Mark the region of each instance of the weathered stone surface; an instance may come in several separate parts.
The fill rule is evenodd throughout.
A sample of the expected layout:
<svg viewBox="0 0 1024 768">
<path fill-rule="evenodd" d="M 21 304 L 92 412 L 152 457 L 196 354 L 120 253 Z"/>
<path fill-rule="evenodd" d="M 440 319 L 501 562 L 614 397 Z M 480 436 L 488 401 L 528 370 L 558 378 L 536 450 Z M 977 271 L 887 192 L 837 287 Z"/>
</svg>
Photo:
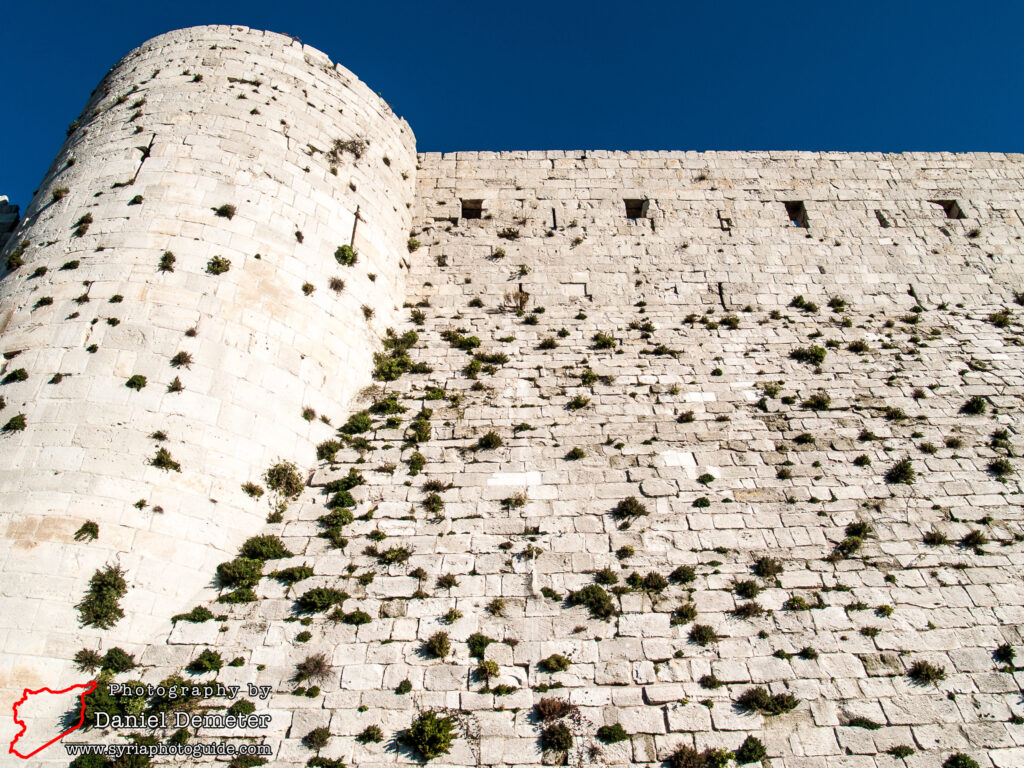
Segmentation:
<svg viewBox="0 0 1024 768">
<path fill-rule="evenodd" d="M 920 750 L 906 764 L 936 766 L 954 749 L 995 767 L 1020 764 L 1021 674 L 992 658 L 1003 643 L 1024 654 L 1019 429 L 1024 363 L 1020 338 L 1022 159 L 1019 155 L 624 152 L 468 152 L 415 155 L 410 130 L 349 73 L 292 39 L 230 26 L 173 32 L 134 51 L 102 83 L 14 235 L 26 261 L 0 282 L 6 375 L 4 421 L 23 412 L 28 425 L 0 436 L 5 551 L 0 616 L 5 691 L 65 680 L 78 650 L 123 646 L 143 666 L 129 674 L 156 683 L 211 649 L 223 656 L 218 681 L 269 686 L 271 764 L 299 768 L 311 757 L 300 738 L 322 724 L 333 734 L 322 754 L 355 765 L 395 765 L 409 758 L 386 745 L 423 709 L 468 712 L 446 766 L 538 765 L 563 759 L 540 751 L 533 705 L 546 696 L 571 701 L 576 764 L 602 724 L 621 723 L 631 738 L 603 751 L 606 764 L 656 765 L 681 745 L 735 749 L 749 733 L 763 740 L 773 766 L 883 768 L 898 745 Z M 278 535 L 294 556 L 265 563 L 252 603 L 219 603 L 215 568 L 252 534 Z M 79 627 L 74 609 L 95 570 L 110 561 L 122 564 L 129 586 L 122 619 L 109 631 Z M 244 494 L 278 458 L 295 462 L 311 485 L 268 523 L 275 499 Z M 407 355 L 420 367 L 363 393 L 387 329 L 418 334 Z M 796 697 L 795 711 L 773 716 L 740 710 L 736 702 L 753 686 Z M 350 484 L 352 521 L 325 531 L 330 483 Z M 300 613 L 295 599 L 313 587 L 343 590 L 349 597 L 324 611 Z M 913 462 L 914 484 L 887 483 L 886 473 L 904 456 Z M 914 682 L 906 675 L 921 660 L 943 669 L 944 679 Z M 183 465 L 180 474 L 149 465 L 159 444 Z M 324 676 L 298 682 L 297 667 L 324 654 Z M 349 267 L 333 259 L 354 231 L 359 260 Z M 194 624 L 170 616 L 204 605 L 218 618 Z M 785 203 L 803 200 L 810 227 L 793 227 Z M 291 586 L 277 570 L 307 564 L 315 574 Z M 443 631 L 452 646 L 438 659 L 423 644 Z M 98 540 L 74 539 L 85 519 L 99 523 Z M 791 355 L 815 344 L 825 353 L 820 365 Z M 608 602 L 576 603 L 599 580 Z M 219 254 L 233 267 L 216 278 L 204 266 Z M 646 215 L 627 219 L 624 200 L 645 200 Z M 354 738 L 372 724 L 385 732 L 380 744 Z M 175 272 L 156 271 L 165 250 L 176 254 Z M 983 398 L 985 414 L 961 412 L 971 396 Z M 995 459 L 1011 462 L 1003 483 L 993 477 Z M 123 385 L 137 372 L 149 381 L 138 393 Z M 94 220 L 80 237 L 70 234 L 86 211 Z M 778 575 L 755 565 L 762 556 L 778 560 Z M 612 511 L 631 495 L 645 510 Z M 228 202 L 238 209 L 230 220 L 210 210 Z M 331 153 L 335 140 L 369 141 Z M 176 375 L 185 391 L 165 391 Z"/>
</svg>

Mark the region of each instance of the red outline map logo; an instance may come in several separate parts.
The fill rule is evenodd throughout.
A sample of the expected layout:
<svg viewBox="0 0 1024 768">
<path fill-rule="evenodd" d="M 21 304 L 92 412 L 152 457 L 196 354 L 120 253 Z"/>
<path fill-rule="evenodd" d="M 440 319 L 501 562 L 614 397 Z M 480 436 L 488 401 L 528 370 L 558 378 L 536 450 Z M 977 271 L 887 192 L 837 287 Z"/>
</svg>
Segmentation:
<svg viewBox="0 0 1024 768">
<path fill-rule="evenodd" d="M 97 686 L 97 680 L 89 683 L 74 685 L 62 690 L 55 691 L 45 687 L 37 690 L 23 689 L 23 694 L 21 699 L 13 704 L 12 709 L 13 719 L 20 729 L 10 743 L 9 752 L 22 759 L 28 759 L 52 744 L 81 727 L 85 718 L 85 696 L 93 692 Z M 18 718 L 18 707 L 27 701 L 29 696 L 41 693 L 60 694 L 67 693 L 79 688 L 85 689 L 79 695 L 81 707 L 80 717 L 76 724 L 25 756 L 16 750 L 15 745 L 27 729 L 27 724 Z"/>
</svg>

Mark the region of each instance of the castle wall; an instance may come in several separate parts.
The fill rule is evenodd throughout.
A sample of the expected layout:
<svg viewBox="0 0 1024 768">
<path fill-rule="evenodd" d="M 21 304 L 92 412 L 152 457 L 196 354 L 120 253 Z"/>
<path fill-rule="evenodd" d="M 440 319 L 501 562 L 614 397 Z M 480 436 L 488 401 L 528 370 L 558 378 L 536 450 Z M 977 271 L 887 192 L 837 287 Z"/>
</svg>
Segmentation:
<svg viewBox="0 0 1024 768">
<path fill-rule="evenodd" d="M 0 434 L 0 567 L 4 574 L 0 611 L 0 685 L 6 688 L 57 684 L 70 676 L 70 657 L 81 647 L 134 649 L 177 613 L 208 592 L 216 564 L 234 556 L 241 541 L 261 526 L 272 506 L 243 494 L 242 483 L 265 484 L 261 474 L 278 459 L 311 465 L 317 444 L 335 433 L 319 416 L 343 422 L 348 398 L 369 381 L 376 339 L 402 302 L 415 162 L 413 134 L 379 97 L 327 56 L 285 36 L 237 27 L 202 27 L 163 34 L 125 56 L 102 81 L 44 179 L 12 242 L 30 241 L 19 266 L 0 282 L 0 326 L 3 336 L 3 423 L 23 413 L 26 428 Z M 109 631 L 80 627 L 75 607 L 95 570 L 110 563 L 124 567 L 129 588 L 121 604 L 127 616 Z M 355 266 L 341 266 L 333 254 L 352 240 L 358 210 Z M 180 464 L 180 473 L 150 464 L 161 446 Z M 77 542 L 74 535 L 86 520 L 99 524 L 98 540 Z M 229 271 L 210 275 L 207 264 L 217 256 L 230 261 Z M 141 391 L 125 385 L 135 374 L 147 378 Z M 173 272 L 158 268 L 165 253 L 173 254 Z M 231 218 L 214 212 L 227 204 L 236 208 Z M 173 365 L 172 357 L 184 351 L 192 361 Z M 366 141 L 349 145 L 329 154 L 336 141 Z M 333 276 L 345 282 L 337 292 L 327 284 Z M 318 418 L 304 419 L 303 408 L 313 408 Z M 183 391 L 168 391 L 176 377 Z"/>
<path fill-rule="evenodd" d="M 19 221 L 19 210 L 17 205 L 10 204 L 6 196 L 0 196 L 0 250 L 2 250 L 7 242 L 11 234 L 17 226 Z"/>
<path fill-rule="evenodd" d="M 301 739 L 318 727 L 332 734 L 318 756 L 360 766 L 404 765 L 411 757 L 393 741 L 425 709 L 458 710 L 469 726 L 438 761 L 450 766 L 538 766 L 562 761 L 544 746 L 535 704 L 553 697 L 577 706 L 569 764 L 662 766 L 680 746 L 734 750 L 752 735 L 776 768 L 891 765 L 890 748 L 912 744 L 921 765 L 940 766 L 954 749 L 992 766 L 1014 765 L 1021 743 L 1019 686 L 992 651 L 1024 641 L 1024 593 L 1019 589 L 1024 523 L 1019 430 L 1024 363 L 1019 306 L 1022 225 L 1013 220 L 1024 199 L 1020 157 L 931 155 L 600 153 L 421 154 L 406 311 L 395 331 L 419 334 L 410 356 L 425 367 L 362 397 L 357 408 L 392 395 L 404 410 L 372 415 L 363 451 L 348 448 L 320 464 L 299 503 L 262 532 L 279 536 L 294 556 L 272 567 L 308 565 L 312 574 L 291 586 L 266 577 L 254 588 L 258 601 L 214 608 L 225 620 L 167 625 L 141 655 L 144 680 L 156 682 L 180 671 L 209 648 L 241 664 L 216 673 L 221 683 L 266 685 L 275 692 L 256 708 L 272 716 L 271 728 L 243 736 L 270 745 L 274 768 L 302 768 L 312 755 Z M 325 537 L 326 485 L 356 472 L 361 480 L 342 539 Z M 794 710 L 778 716 L 744 709 L 738 702 L 756 686 L 793 697 Z M 318 587 L 345 591 L 343 605 L 295 620 L 300 596 Z M 295 680 L 298 666 L 320 653 L 327 667 L 312 691 Z M 907 672 L 923 660 L 945 671 L 942 685 L 916 685 Z M 571 595 L 601 584 L 608 600 L 592 613 Z M 914 483 L 889 483 L 888 472 L 904 457 L 913 463 Z M 793 227 L 783 202 L 805 201 L 808 227 Z M 627 737 L 612 745 L 597 738 L 597 727 L 617 724 Z M 648 218 L 627 219 L 624 199 L 646 199 Z M 502 307 L 506 292 L 528 292 L 523 314 Z M 966 218 L 952 219 L 930 199 L 955 199 Z M 818 365 L 791 356 L 813 343 L 825 354 Z M 483 200 L 481 219 L 463 218 L 461 200 Z M 452 647 L 432 654 L 427 641 L 443 631 Z M 1005 455 L 1013 470 L 997 479 L 990 462 Z M 985 413 L 962 413 L 969 397 L 984 398 Z M 973 532 L 989 541 L 976 550 L 961 541 Z M 371 725 L 383 731 L 380 743 L 359 736 Z M 614 512 L 632 496 L 632 516 Z"/>
<path fill-rule="evenodd" d="M 660 765 L 679 747 L 736 749 L 748 734 L 763 739 L 773 766 L 887 765 L 886 749 L 911 743 L 936 765 L 955 748 L 1010 766 L 1020 750 L 1019 685 L 992 661 L 993 648 L 1024 640 L 1019 580 L 1024 536 L 1019 456 L 1024 158 L 1018 155 L 623 152 L 414 153 L 410 130 L 350 74 L 292 39 L 231 26 L 171 32 L 130 53 L 101 83 L 0 259 L 28 244 L 0 285 L 2 425 L 21 412 L 26 429 L 0 433 L 0 679 L 5 697 L 22 686 L 80 682 L 68 661 L 79 648 L 126 647 L 141 665 L 130 676 L 156 684 L 212 648 L 234 662 L 215 673 L 219 683 L 268 685 L 269 729 L 237 736 L 271 745 L 274 765 L 301 768 L 313 754 L 302 738 L 319 726 L 332 733 L 320 756 L 356 765 L 405 763 L 392 741 L 425 708 L 459 709 L 472 725 L 443 760 L 453 766 L 549 764 L 531 708 L 544 696 L 576 705 L 574 761 L 597 743 L 596 726 L 622 724 L 629 738 L 600 746 L 605 764 Z M 264 523 L 271 506 L 241 493 L 280 457 L 305 469 L 347 414 L 385 394 L 364 389 L 381 329 L 418 332 L 410 356 L 422 367 L 385 386 L 402 407 L 372 416 L 360 451 L 348 446 L 320 463 L 281 520 Z M 247 603 L 215 603 L 214 568 L 252 533 L 275 534 L 294 555 L 273 567 L 308 565 L 313 573 L 292 586 L 264 577 Z M 127 570 L 126 618 L 108 632 L 79 628 L 74 608 L 95 569 L 116 562 Z M 361 477 L 343 537 L 324 537 L 325 485 L 354 471 Z M 740 694 L 758 684 L 794 696 L 795 710 L 778 716 L 739 711 Z M 346 591 L 340 613 L 312 612 L 295 622 L 296 596 L 316 586 Z M 569 595 L 596 582 L 608 586 L 609 611 L 592 614 Z M 911 663 L 926 659 L 949 673 L 943 687 L 911 684 Z M 316 653 L 328 664 L 314 689 L 297 690 L 296 669 Z M 338 266 L 332 253 L 352 236 L 357 211 L 355 267 Z M 168 621 L 196 604 L 210 607 L 218 621 Z M 182 464 L 180 474 L 149 465 L 160 445 Z M 912 457 L 914 483 L 892 483 L 888 470 Z M 425 640 L 448 631 L 451 653 L 425 653 Z M 100 524 L 96 542 L 73 540 L 85 519 Z M 792 356 L 808 344 L 822 345 L 820 366 Z M 630 496 L 644 506 L 630 518 L 612 511 Z M 514 290 L 528 294 L 521 314 L 503 305 Z M 218 276 L 205 270 L 215 255 L 232 261 Z M 556 653 L 572 663 L 560 672 L 542 664 Z M 348 148 L 326 157 L 335 140 L 368 139 Z M 384 730 L 385 743 L 359 737 L 369 725 Z M 984 399 L 984 413 L 963 413 L 969 397 Z M 778 571 L 765 576 L 753 564 L 774 557 Z M 157 270 L 164 252 L 175 254 L 174 272 Z M 473 632 L 496 641 L 471 653 Z M 696 626 L 713 629 L 718 640 L 695 640 Z M 878 732 L 852 727 L 854 718 L 877 721 Z M 138 393 L 124 385 L 136 373 L 148 381 Z M 498 673 L 481 680 L 481 655 Z M 88 740 L 122 741 L 96 728 Z M 303 419 L 304 407 L 335 422 Z"/>
<path fill-rule="evenodd" d="M 1007 288 L 1022 289 L 1019 239 L 1024 231 L 1024 156 L 1004 154 L 752 152 L 550 152 L 470 152 L 420 154 L 416 224 L 430 234 L 442 232 L 440 247 L 453 265 L 475 261 L 503 247 L 506 265 L 517 265 L 526 253 L 541 260 L 530 275 L 513 281 L 542 300 L 548 295 L 584 299 L 586 303 L 614 305 L 640 293 L 656 292 L 668 303 L 683 304 L 695 298 L 721 308 L 719 282 L 728 308 L 773 305 L 803 291 L 851 293 L 871 304 L 886 306 L 912 287 L 923 302 L 1012 299 Z M 460 200 L 483 200 L 483 219 L 460 221 Z M 808 228 L 792 226 L 784 203 L 803 202 Z M 646 201 L 645 218 L 628 219 L 625 199 Z M 960 218 L 952 218 L 934 201 L 955 202 Z M 476 287 L 499 299 L 508 285 Z M 518 230 L 518 240 L 502 240 L 497 233 L 506 227 Z"/>
</svg>

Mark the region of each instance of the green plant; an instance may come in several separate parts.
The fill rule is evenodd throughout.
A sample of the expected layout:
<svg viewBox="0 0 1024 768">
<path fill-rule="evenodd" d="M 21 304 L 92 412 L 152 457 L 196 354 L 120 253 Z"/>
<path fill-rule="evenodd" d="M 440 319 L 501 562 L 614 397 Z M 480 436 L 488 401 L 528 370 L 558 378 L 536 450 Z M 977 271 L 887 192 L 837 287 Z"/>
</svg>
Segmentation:
<svg viewBox="0 0 1024 768">
<path fill-rule="evenodd" d="M 907 675 L 915 684 L 922 685 L 936 684 L 945 679 L 946 675 L 944 668 L 930 663 L 926 661 L 916 661 L 908 668 Z"/>
<path fill-rule="evenodd" d="M 783 609 L 789 611 L 800 611 L 809 610 L 810 606 L 802 596 L 795 595 L 788 598 L 783 604 Z"/>
<path fill-rule="evenodd" d="M 711 506 L 710 500 L 706 497 L 697 497 L 692 503 L 692 506 L 696 508 L 707 508 Z"/>
<path fill-rule="evenodd" d="M 892 484 L 913 484 L 916 474 L 911 459 L 907 457 L 896 462 L 885 474 L 885 482 Z"/>
<path fill-rule="evenodd" d="M 291 557 L 293 553 L 288 550 L 277 536 L 271 535 L 259 535 L 248 539 L 244 542 L 240 550 L 240 557 L 261 561 Z"/>
<path fill-rule="evenodd" d="M 448 633 L 444 632 L 437 632 L 429 637 L 424 643 L 423 647 L 426 652 L 432 656 L 439 658 L 443 658 L 448 655 L 451 649 L 451 643 Z"/>
<path fill-rule="evenodd" d="M 765 759 L 767 756 L 766 748 L 761 740 L 749 734 L 739 747 L 735 750 L 734 757 L 737 763 L 741 765 L 747 764 L 758 763 Z"/>
<path fill-rule="evenodd" d="M 133 656 L 129 654 L 119 647 L 113 647 L 108 650 L 102 658 L 101 668 L 106 671 L 118 674 L 133 670 L 137 665 Z"/>
<path fill-rule="evenodd" d="M 317 727 L 306 734 L 302 739 L 303 745 L 312 750 L 318 751 L 327 745 L 331 736 L 329 728 L 325 727 Z"/>
<path fill-rule="evenodd" d="M 410 253 L 415 252 L 421 245 L 420 241 L 414 237 L 410 237 L 407 242 L 407 248 Z"/>
<path fill-rule="evenodd" d="M 947 758 L 943 763 L 942 768 L 979 768 L 979 764 L 974 759 L 963 753 L 955 753 Z"/>
<path fill-rule="evenodd" d="M 607 725 L 599 727 L 596 734 L 598 740 L 606 744 L 614 744 L 628 739 L 629 735 L 621 725 L 617 723 L 612 725 Z"/>
<path fill-rule="evenodd" d="M 313 576 L 314 572 L 312 568 L 305 564 L 301 566 L 293 566 L 273 572 L 269 575 L 279 582 L 288 586 L 291 586 L 300 581 L 304 580 Z"/>
<path fill-rule="evenodd" d="M 1000 457 L 991 461 L 987 468 L 988 472 L 999 480 L 1005 482 L 1006 478 L 1014 472 L 1013 466 L 1009 460 Z"/>
<path fill-rule="evenodd" d="M 2 380 L 2 384 L 8 384 L 27 380 L 29 376 L 25 368 L 17 368 L 6 374 Z"/>
<path fill-rule="evenodd" d="M 1014 661 L 1016 653 L 1011 645 L 1005 643 L 998 646 L 993 652 L 993 659 L 998 663 L 1010 666 Z"/>
<path fill-rule="evenodd" d="M 669 768 L 725 768 L 733 754 L 723 749 L 710 748 L 700 751 L 688 746 L 684 745 L 678 748 L 666 758 L 665 763 Z"/>
<path fill-rule="evenodd" d="M 407 562 L 412 553 L 407 547 L 392 547 L 377 555 L 378 561 L 383 565 L 401 564 Z"/>
<path fill-rule="evenodd" d="M 235 715 L 248 715 L 255 712 L 255 705 L 253 702 L 246 699 L 240 699 L 232 704 L 228 709 L 228 714 Z"/>
<path fill-rule="evenodd" d="M 108 629 L 116 624 L 124 615 L 119 605 L 119 600 L 127 593 L 127 584 L 124 578 L 124 571 L 118 566 L 109 565 L 94 572 L 85 595 L 77 605 L 80 620 L 83 625 L 96 627 L 100 629 Z"/>
<path fill-rule="evenodd" d="M 347 593 L 333 588 L 316 587 L 309 590 L 302 594 L 297 600 L 297 607 L 304 612 L 323 612 L 336 605 L 340 605 L 349 597 Z"/>
<path fill-rule="evenodd" d="M 704 473 L 696 478 L 697 482 L 701 484 L 707 486 L 711 484 L 716 478 L 712 474 L 708 473 Z"/>
<path fill-rule="evenodd" d="M 798 702 L 791 694 L 779 694 L 771 695 L 766 688 L 758 686 L 749 689 L 739 696 L 736 702 L 740 709 L 756 712 L 771 716 L 790 711 L 796 707 Z"/>
<path fill-rule="evenodd" d="M 564 700 L 555 698 L 543 698 L 534 705 L 533 710 L 536 719 L 542 722 L 552 722 L 568 715 L 575 711 L 575 706 Z"/>
<path fill-rule="evenodd" d="M 467 639 L 467 643 L 470 656 L 481 660 L 484 656 L 487 646 L 496 641 L 494 639 L 480 633 L 473 633 Z"/>
<path fill-rule="evenodd" d="M 99 529 L 98 524 L 93 521 L 87 521 L 81 525 L 74 535 L 75 541 L 90 541 L 94 540 L 98 537 Z"/>
<path fill-rule="evenodd" d="M 867 717 L 862 717 L 858 716 L 850 719 L 847 724 L 850 727 L 855 727 L 870 730 L 878 730 L 883 726 Z"/>
<path fill-rule="evenodd" d="M 223 587 L 235 588 L 255 586 L 262 576 L 263 559 L 259 559 L 243 557 L 239 557 L 232 560 L 218 565 L 216 571 L 219 584 Z"/>
<path fill-rule="evenodd" d="M 338 264 L 351 267 L 356 264 L 358 257 L 350 245 L 341 245 L 334 251 L 334 256 Z"/>
<path fill-rule="evenodd" d="M 125 386 L 132 389 L 139 391 L 146 386 L 147 380 L 145 376 L 134 374 L 126 382 Z"/>
<path fill-rule="evenodd" d="M 616 338 L 598 331 L 592 338 L 595 349 L 613 349 L 617 344 Z"/>
<path fill-rule="evenodd" d="M 818 411 L 828 410 L 830 406 L 831 402 L 830 396 L 823 391 L 818 391 L 803 401 L 802 408 Z"/>
<path fill-rule="evenodd" d="M 251 588 L 239 588 L 218 597 L 217 602 L 229 604 L 237 604 L 255 602 L 257 597 Z"/>
<path fill-rule="evenodd" d="M 569 605 L 576 606 L 586 606 L 592 618 L 603 619 L 610 619 L 616 612 L 616 608 L 609 594 L 597 584 L 592 584 L 574 592 L 570 592 L 568 598 Z"/>
<path fill-rule="evenodd" d="M 328 679 L 330 675 L 330 664 L 325 654 L 321 653 L 317 653 L 306 657 L 303 661 L 296 665 L 295 681 L 302 682 L 309 680 L 316 682 L 322 682 Z"/>
<path fill-rule="evenodd" d="M 261 486 L 251 482 L 247 482 L 241 485 L 241 488 L 245 494 L 251 498 L 256 499 L 261 498 L 265 491 Z"/>
<path fill-rule="evenodd" d="M 649 572 L 640 580 L 637 573 L 632 575 L 638 577 L 638 584 L 635 588 L 650 594 L 659 594 L 665 590 L 668 586 L 668 580 L 663 576 L 656 572 Z"/>
<path fill-rule="evenodd" d="M 812 345 L 813 346 L 797 348 L 791 351 L 789 357 L 795 361 L 807 364 L 821 365 L 827 354 L 825 348 Z"/>
<path fill-rule="evenodd" d="M 915 754 L 916 750 L 908 745 L 896 745 L 887 750 L 887 753 L 897 759 L 902 759 Z"/>
<path fill-rule="evenodd" d="M 428 711 L 420 714 L 415 718 L 410 728 L 401 736 L 401 741 L 416 751 L 424 761 L 449 753 L 455 736 L 456 724 L 453 717 L 445 717 L 434 711 Z"/>
<path fill-rule="evenodd" d="M 163 272 L 173 272 L 176 259 L 173 253 L 169 251 L 165 251 L 158 262 L 158 271 Z"/>
<path fill-rule="evenodd" d="M 214 614 L 207 608 L 203 606 L 196 606 L 190 612 L 179 614 L 172 616 L 172 623 L 179 621 L 184 621 L 190 623 L 202 623 L 210 620 L 214 618 Z"/>
<path fill-rule="evenodd" d="M 216 208 L 212 209 L 216 216 L 225 218 L 232 219 L 236 212 L 236 207 L 231 204 L 224 204 Z"/>
<path fill-rule="evenodd" d="M 973 529 L 963 536 L 959 543 L 962 548 L 972 549 L 977 553 L 981 553 L 981 549 L 988 543 L 988 538 L 981 530 Z"/>
<path fill-rule="evenodd" d="M 566 752 L 573 746 L 573 737 L 571 732 L 565 723 L 557 722 L 545 727 L 542 732 L 540 740 L 542 748 L 547 751 L 558 752 Z"/>
<path fill-rule="evenodd" d="M 760 593 L 761 589 L 760 585 L 753 579 L 747 579 L 745 580 L 735 580 L 732 585 L 734 593 L 740 598 L 749 600 L 754 598 Z"/>
<path fill-rule="evenodd" d="M 571 661 L 566 657 L 560 654 L 554 654 L 538 662 L 538 667 L 542 670 L 549 673 L 553 673 L 565 671 L 570 667 Z"/>
<path fill-rule="evenodd" d="M 582 395 L 577 395 L 568 401 L 565 407 L 567 410 L 574 411 L 580 410 L 586 407 L 590 403 L 590 399 Z"/>
<path fill-rule="evenodd" d="M 856 552 L 861 548 L 863 541 L 861 537 L 855 536 L 848 536 L 837 543 L 833 551 L 833 555 L 836 559 L 840 559 L 848 557 Z"/>
<path fill-rule="evenodd" d="M 218 255 L 214 255 L 208 262 L 206 268 L 206 273 L 213 275 L 219 275 L 227 272 L 230 268 L 231 264 L 230 260 Z"/>
<path fill-rule="evenodd" d="M 503 444 L 503 440 L 498 433 L 492 430 L 483 435 L 477 442 L 474 447 L 477 450 L 492 450 L 498 448 Z"/>
<path fill-rule="evenodd" d="M 193 661 L 189 663 L 187 669 L 194 673 L 202 673 L 212 671 L 219 671 L 223 666 L 223 660 L 219 652 L 208 649 L 204 649 Z"/>
<path fill-rule="evenodd" d="M 689 636 L 690 641 L 696 644 L 704 646 L 713 643 L 717 642 L 720 638 L 716 631 L 709 625 L 696 624 L 690 629 Z"/>
<path fill-rule="evenodd" d="M 542 587 L 541 592 L 542 596 L 548 599 L 555 601 L 560 601 L 563 599 L 563 595 L 555 590 L 549 587 Z"/>
<path fill-rule="evenodd" d="M 103 662 L 103 656 L 95 650 L 83 648 L 74 655 L 73 660 L 80 671 L 88 672 L 92 673 L 99 669 Z"/>
<path fill-rule="evenodd" d="M 933 530 L 925 533 L 923 537 L 923 542 L 929 546 L 939 546 L 948 544 L 948 537 L 944 534 L 938 531 Z"/>
<path fill-rule="evenodd" d="M 424 468 L 426 461 L 425 457 L 417 451 L 415 451 L 408 457 L 407 464 L 411 476 L 416 476 Z"/>
<path fill-rule="evenodd" d="M 960 407 L 960 412 L 967 415 L 984 415 L 987 409 L 987 403 L 986 399 L 980 396 L 972 396 Z"/>
<path fill-rule="evenodd" d="M 83 215 L 75 222 L 73 235 L 76 237 L 82 237 L 87 233 L 90 226 L 93 221 L 93 217 L 89 212 Z"/>
<path fill-rule="evenodd" d="M 622 500 L 613 508 L 612 513 L 613 518 L 617 520 L 631 520 L 643 516 L 647 516 L 649 513 L 645 505 L 639 501 L 636 497 L 631 496 Z"/>
<path fill-rule="evenodd" d="M 26 420 L 24 414 L 18 414 L 6 422 L 2 428 L 3 432 L 8 433 L 22 431 L 26 428 Z"/>
<path fill-rule="evenodd" d="M 448 573 L 439 576 L 437 580 L 437 587 L 444 589 L 451 589 L 458 585 L 458 579 L 454 574 Z"/>
<path fill-rule="evenodd" d="M 175 377 L 172 381 L 167 387 L 167 393 L 174 393 L 181 392 L 184 388 L 182 383 L 179 377 Z"/>
<path fill-rule="evenodd" d="M 356 736 L 356 740 L 360 743 L 379 743 L 383 741 L 384 736 L 382 731 L 379 726 L 373 725 L 368 726 Z"/>
<path fill-rule="evenodd" d="M 269 489 L 288 499 L 295 499 L 300 495 L 305 484 L 296 466 L 292 462 L 281 461 L 266 470 L 263 479 Z"/>
</svg>

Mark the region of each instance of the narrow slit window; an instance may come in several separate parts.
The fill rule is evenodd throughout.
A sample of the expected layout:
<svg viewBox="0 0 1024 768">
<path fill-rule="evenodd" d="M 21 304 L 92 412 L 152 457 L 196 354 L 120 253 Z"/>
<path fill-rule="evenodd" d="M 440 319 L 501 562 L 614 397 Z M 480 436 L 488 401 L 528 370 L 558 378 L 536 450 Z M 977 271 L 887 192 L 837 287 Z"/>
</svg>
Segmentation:
<svg viewBox="0 0 1024 768">
<path fill-rule="evenodd" d="M 875 214 L 879 224 L 883 228 L 890 228 L 892 225 L 890 221 L 886 216 L 882 210 L 876 209 Z"/>
<path fill-rule="evenodd" d="M 624 199 L 626 217 L 630 219 L 639 219 L 647 217 L 648 201 L 641 199 Z"/>
<path fill-rule="evenodd" d="M 803 201 L 788 201 L 784 203 L 788 218 L 792 225 L 801 228 L 809 228 L 809 222 L 806 208 Z"/>
<path fill-rule="evenodd" d="M 962 209 L 956 200 L 931 200 L 930 202 L 942 208 L 945 214 L 947 219 L 963 219 L 967 218 Z"/>
<path fill-rule="evenodd" d="M 461 218 L 466 219 L 481 219 L 483 215 L 483 200 L 479 199 L 463 199 L 461 202 Z"/>
</svg>

